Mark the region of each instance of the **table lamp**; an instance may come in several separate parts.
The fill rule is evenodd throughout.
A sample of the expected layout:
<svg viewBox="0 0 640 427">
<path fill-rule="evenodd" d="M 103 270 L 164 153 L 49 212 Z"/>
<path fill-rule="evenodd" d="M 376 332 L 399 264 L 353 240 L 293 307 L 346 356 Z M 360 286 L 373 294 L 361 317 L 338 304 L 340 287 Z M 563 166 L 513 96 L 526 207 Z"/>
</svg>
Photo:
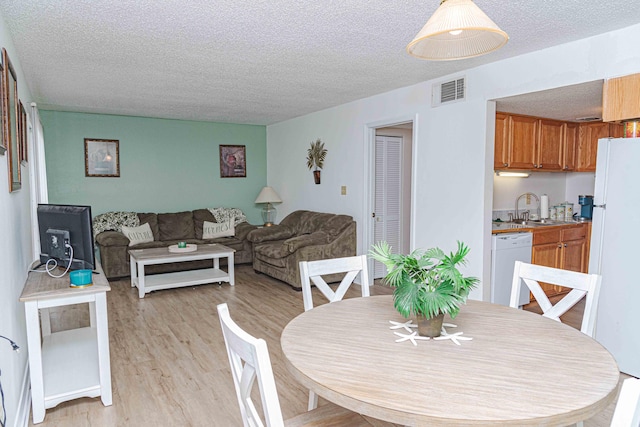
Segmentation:
<svg viewBox="0 0 640 427">
<path fill-rule="evenodd" d="M 277 210 L 273 207 L 272 203 L 278 203 L 282 202 L 280 197 L 271 186 L 265 186 L 261 191 L 254 203 L 264 203 L 265 205 L 262 209 L 262 217 L 264 222 L 264 226 L 272 226 L 275 220 Z"/>
</svg>

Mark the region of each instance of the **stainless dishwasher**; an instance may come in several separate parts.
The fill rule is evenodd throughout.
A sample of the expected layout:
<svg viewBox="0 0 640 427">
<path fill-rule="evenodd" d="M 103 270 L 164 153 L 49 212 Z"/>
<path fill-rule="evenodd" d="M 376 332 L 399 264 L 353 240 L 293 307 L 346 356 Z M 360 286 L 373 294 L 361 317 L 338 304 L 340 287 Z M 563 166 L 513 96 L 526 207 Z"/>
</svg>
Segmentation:
<svg viewBox="0 0 640 427">
<path fill-rule="evenodd" d="M 532 240 L 532 233 L 528 232 L 521 233 L 511 233 L 493 234 L 492 239 L 491 278 L 491 302 L 498 304 L 509 306 L 511 294 L 514 267 L 515 261 L 531 262 Z M 529 288 L 523 284 L 519 298 L 519 307 L 530 302 Z"/>
</svg>

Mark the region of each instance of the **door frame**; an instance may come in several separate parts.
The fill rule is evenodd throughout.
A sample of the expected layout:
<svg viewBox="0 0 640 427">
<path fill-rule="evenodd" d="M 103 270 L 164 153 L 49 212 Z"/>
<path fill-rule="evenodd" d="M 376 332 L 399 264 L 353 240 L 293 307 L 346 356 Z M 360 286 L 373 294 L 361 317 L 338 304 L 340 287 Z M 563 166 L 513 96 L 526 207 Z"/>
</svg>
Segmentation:
<svg viewBox="0 0 640 427">
<path fill-rule="evenodd" d="M 364 202 L 362 214 L 364 224 L 363 235 L 362 250 L 364 254 L 368 254 L 374 238 L 374 219 L 371 214 L 374 210 L 375 194 L 375 151 L 376 129 L 381 128 L 388 127 L 409 122 L 412 122 L 411 163 L 411 176 L 409 240 L 409 247 L 411 251 L 415 246 L 415 227 L 414 227 L 416 216 L 415 208 L 416 188 L 415 176 L 417 153 L 418 120 L 419 116 L 417 113 L 412 115 L 404 115 L 368 123 L 364 127 L 365 144 L 364 145 L 364 181 L 365 185 Z M 373 273 L 373 260 L 368 256 L 368 268 L 370 273 Z"/>
</svg>

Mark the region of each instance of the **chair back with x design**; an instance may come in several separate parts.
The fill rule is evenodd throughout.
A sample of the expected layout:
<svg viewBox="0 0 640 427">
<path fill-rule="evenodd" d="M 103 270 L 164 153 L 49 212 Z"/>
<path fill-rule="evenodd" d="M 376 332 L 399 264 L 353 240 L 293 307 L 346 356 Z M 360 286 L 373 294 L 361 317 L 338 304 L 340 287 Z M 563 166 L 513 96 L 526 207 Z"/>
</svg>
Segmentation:
<svg viewBox="0 0 640 427">
<path fill-rule="evenodd" d="M 573 307 L 577 303 L 585 297 L 585 305 L 581 327 L 582 332 L 593 338 L 594 334 L 596 313 L 601 284 L 601 276 L 596 274 L 589 274 L 554 268 L 515 261 L 510 304 L 511 307 L 518 308 L 518 297 L 523 282 L 527 285 L 543 312 L 543 316 L 559 321 L 561 316 Z M 553 305 L 542 288 L 539 282 L 570 288 L 570 292 Z"/>
</svg>

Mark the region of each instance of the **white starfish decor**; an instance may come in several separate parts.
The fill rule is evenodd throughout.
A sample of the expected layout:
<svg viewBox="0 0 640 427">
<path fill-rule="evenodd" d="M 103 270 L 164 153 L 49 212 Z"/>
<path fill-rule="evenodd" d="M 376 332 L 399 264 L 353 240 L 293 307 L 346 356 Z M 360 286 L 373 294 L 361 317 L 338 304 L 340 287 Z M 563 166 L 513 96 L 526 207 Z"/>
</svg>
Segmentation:
<svg viewBox="0 0 640 427">
<path fill-rule="evenodd" d="M 389 320 L 389 323 L 393 324 L 389 328 L 392 330 L 403 329 L 410 334 L 406 334 L 398 332 L 392 332 L 401 338 L 395 340 L 396 343 L 407 341 L 409 341 L 415 346 L 417 346 L 417 340 L 430 340 L 430 337 L 426 337 L 418 335 L 418 331 L 413 331 L 410 329 L 419 327 L 410 320 L 404 323 Z M 461 345 L 460 341 L 468 341 L 474 339 L 471 337 L 462 336 L 464 332 L 458 332 L 451 334 L 447 333 L 445 327 L 452 328 L 456 328 L 457 325 L 449 323 L 443 323 L 440 337 L 434 337 L 433 340 L 450 340 L 457 345 Z"/>
<path fill-rule="evenodd" d="M 398 332 L 394 332 L 394 334 L 401 337 L 400 339 L 396 339 L 395 343 L 396 342 L 410 341 L 415 346 L 417 346 L 417 341 L 415 340 L 428 340 L 431 338 L 427 337 L 419 336 L 417 331 L 415 331 L 410 334 L 403 334 Z"/>
<path fill-rule="evenodd" d="M 412 319 L 408 321 L 403 323 L 401 322 L 390 321 L 388 322 L 395 326 L 390 327 L 391 330 L 404 328 L 407 332 L 411 332 L 413 331 L 409 328 L 416 328 L 419 326 L 417 325 L 412 323 Z"/>
<path fill-rule="evenodd" d="M 441 336 L 433 338 L 435 340 L 446 340 L 448 339 L 452 341 L 457 345 L 461 345 L 459 341 L 464 340 L 462 341 L 471 340 L 474 338 L 468 337 L 462 337 L 463 332 L 456 332 L 458 333 L 450 334 L 442 334 Z"/>
</svg>

